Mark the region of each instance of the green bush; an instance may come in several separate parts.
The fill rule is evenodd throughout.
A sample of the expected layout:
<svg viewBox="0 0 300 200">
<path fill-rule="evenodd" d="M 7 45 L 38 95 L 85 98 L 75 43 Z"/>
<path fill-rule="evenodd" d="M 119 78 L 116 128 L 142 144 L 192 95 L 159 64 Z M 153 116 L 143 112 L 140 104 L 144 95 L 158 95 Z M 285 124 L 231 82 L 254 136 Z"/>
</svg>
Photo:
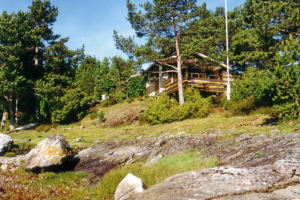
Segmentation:
<svg viewBox="0 0 300 200">
<path fill-rule="evenodd" d="M 291 34 L 289 39 L 284 41 L 279 45 L 277 54 L 275 58 L 276 64 L 275 68 L 274 75 L 275 88 L 276 94 L 273 99 L 274 106 L 273 107 L 273 116 L 278 118 L 281 120 L 286 120 L 299 118 L 300 114 L 300 108 L 299 104 L 300 94 L 300 76 L 299 78 L 300 70 L 300 65 L 299 61 L 300 57 L 300 44 L 298 39 L 294 39 Z"/>
<path fill-rule="evenodd" d="M 241 78 L 235 80 L 233 85 L 232 83 L 231 99 L 236 102 L 240 102 L 246 99 L 251 96 L 254 97 L 255 103 L 258 106 L 271 106 L 272 104 L 272 99 L 274 95 L 274 89 L 273 91 L 274 84 L 274 80 L 270 71 L 261 71 L 252 67 L 249 67 L 245 73 L 241 76 Z"/>
<path fill-rule="evenodd" d="M 41 131 L 47 132 L 51 130 L 51 125 L 40 125 L 34 129 L 38 132 L 43 132 Z"/>
<path fill-rule="evenodd" d="M 126 98 L 126 94 L 120 91 L 115 91 L 117 92 L 111 93 L 113 94 L 109 96 L 108 103 L 110 105 L 118 104 L 119 103 L 123 103 Z"/>
<path fill-rule="evenodd" d="M 133 102 L 134 102 L 134 98 L 128 98 L 126 101 L 128 102 L 126 103 L 130 103 L 129 104 Z"/>
<path fill-rule="evenodd" d="M 92 112 L 90 115 L 90 119 L 92 120 L 96 118 L 97 118 L 97 113 L 96 112 Z"/>
<path fill-rule="evenodd" d="M 148 105 L 147 109 L 145 110 L 144 117 L 147 122 L 151 124 L 169 123 L 175 121 L 180 121 L 186 119 L 194 118 L 199 117 L 206 117 L 208 114 L 212 106 L 212 98 L 201 98 L 200 93 L 196 91 L 193 87 L 186 89 L 184 93 L 185 99 L 185 103 L 180 106 L 177 101 L 171 99 L 165 94 L 160 97 L 157 101 L 155 101 Z"/>
<path fill-rule="evenodd" d="M 105 121 L 105 115 L 103 111 L 101 110 L 98 115 L 98 118 L 100 121 L 101 122 Z"/>
<path fill-rule="evenodd" d="M 17 155 L 13 152 L 9 152 L 5 153 L 4 157 L 15 157 Z"/>
<path fill-rule="evenodd" d="M 221 107 L 235 115 L 247 115 L 249 114 L 256 109 L 255 102 L 255 97 L 253 96 L 248 97 L 248 98 L 240 100 L 228 100 L 225 98 L 221 98 L 219 106 Z"/>
<path fill-rule="evenodd" d="M 142 75 L 135 77 L 130 80 L 128 87 L 128 95 L 131 97 L 135 97 L 135 98 L 144 94 L 145 94 L 146 91 L 145 90 L 146 80 L 144 76 Z"/>
<path fill-rule="evenodd" d="M 85 116 L 86 112 L 86 111 L 89 107 L 89 103 L 91 102 L 92 98 L 88 96 L 78 88 L 74 89 L 72 89 L 68 90 L 66 94 L 62 97 L 60 99 L 60 107 L 52 112 L 52 114 L 51 118 L 52 122 L 56 122 L 60 123 L 65 122 L 77 121 L 81 119 Z"/>
</svg>

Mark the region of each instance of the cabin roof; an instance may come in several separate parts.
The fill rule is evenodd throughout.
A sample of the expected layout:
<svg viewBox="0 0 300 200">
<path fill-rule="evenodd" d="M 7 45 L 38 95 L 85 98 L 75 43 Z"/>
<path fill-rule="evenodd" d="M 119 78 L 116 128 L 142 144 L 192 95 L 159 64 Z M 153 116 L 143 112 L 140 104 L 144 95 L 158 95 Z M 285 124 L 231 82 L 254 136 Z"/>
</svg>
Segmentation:
<svg viewBox="0 0 300 200">
<path fill-rule="evenodd" d="M 144 71 L 147 72 L 151 71 L 152 68 L 156 66 L 166 66 L 170 71 L 173 67 L 173 70 L 175 70 L 177 61 L 177 56 L 170 56 L 170 57 L 162 59 L 156 61 L 148 67 L 149 68 Z M 206 65 L 212 67 L 211 70 L 214 71 L 215 71 L 222 68 L 227 68 L 231 69 L 231 67 L 224 64 L 220 62 L 214 60 L 202 53 L 195 53 L 196 56 L 203 57 L 201 58 L 207 59 L 207 61 Z M 200 60 L 196 57 L 194 58 L 185 60 L 183 64 L 187 64 L 191 66 L 200 67 L 195 64 L 195 63 Z M 181 67 L 183 68 L 183 69 L 187 67 L 185 66 Z"/>
</svg>

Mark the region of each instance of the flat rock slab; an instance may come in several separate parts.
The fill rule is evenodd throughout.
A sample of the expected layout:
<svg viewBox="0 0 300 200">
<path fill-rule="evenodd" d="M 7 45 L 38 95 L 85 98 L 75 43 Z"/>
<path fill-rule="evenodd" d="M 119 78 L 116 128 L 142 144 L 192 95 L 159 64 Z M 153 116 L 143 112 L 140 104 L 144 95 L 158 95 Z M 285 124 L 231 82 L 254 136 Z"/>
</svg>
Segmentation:
<svg viewBox="0 0 300 200">
<path fill-rule="evenodd" d="M 171 177 L 136 196 L 132 199 L 144 200 L 142 199 L 152 200 L 150 199 L 161 200 L 170 199 L 174 200 L 201 199 L 271 199 L 281 199 L 300 198 L 300 192 L 299 188 L 300 182 L 300 177 L 287 173 L 288 169 L 282 174 L 273 170 L 271 165 L 266 166 L 249 168 L 219 167 L 199 171 L 195 171 L 176 175 Z M 277 183 L 283 183 L 283 181 L 298 181 L 295 185 L 291 185 L 288 187 L 282 187 L 270 192 L 270 188 L 274 187 Z"/>
<path fill-rule="evenodd" d="M 277 160 L 294 158 L 299 160 L 300 156 L 300 133 L 294 133 L 292 134 L 270 134 L 266 135 L 254 136 L 250 134 L 244 134 L 232 140 L 228 140 L 207 146 L 203 150 L 207 157 L 216 157 L 220 159 L 219 164 L 220 165 L 224 166 L 228 165 L 236 167 L 252 167 L 261 166 L 269 164 L 273 164 Z"/>
</svg>

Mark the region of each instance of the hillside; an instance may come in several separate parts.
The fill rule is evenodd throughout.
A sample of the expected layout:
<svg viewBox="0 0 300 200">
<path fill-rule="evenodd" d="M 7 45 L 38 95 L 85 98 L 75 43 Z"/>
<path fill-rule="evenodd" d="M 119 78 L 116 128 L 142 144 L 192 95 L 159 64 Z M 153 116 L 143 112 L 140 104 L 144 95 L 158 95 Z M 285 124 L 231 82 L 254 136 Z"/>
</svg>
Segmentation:
<svg viewBox="0 0 300 200">
<path fill-rule="evenodd" d="M 173 175 L 194 170 L 199 171 L 203 169 L 219 166 L 233 166 L 239 168 L 259 167 L 273 164 L 277 161 L 297 157 L 297 150 L 299 145 L 299 134 L 295 134 L 300 128 L 299 121 L 275 124 L 269 116 L 261 115 L 226 117 L 224 110 L 217 108 L 206 118 L 186 120 L 167 124 L 151 125 L 147 124 L 138 116 L 153 99 L 147 98 L 143 101 L 127 102 L 104 108 L 97 106 L 91 109 L 90 113 L 79 123 L 53 127 L 48 131 L 27 130 L 16 132 L 10 134 L 17 145 L 29 145 L 33 147 L 45 137 L 53 135 L 63 135 L 72 146 L 74 150 L 82 150 L 75 158 L 80 159 L 73 172 L 61 173 L 48 177 L 50 182 L 40 182 L 44 186 L 54 191 L 60 186 L 59 181 L 60 177 L 66 177 L 65 187 L 69 188 L 72 183 L 77 191 L 70 193 L 66 191 L 62 194 L 71 199 L 75 196 L 103 199 L 112 198 L 118 184 L 129 172 L 139 176 L 149 188 L 159 183 Z M 1 173 L 0 177 L 10 176 L 4 188 L 9 189 L 17 175 Z M 106 120 L 102 123 L 93 113 L 99 114 L 102 110 Z M 36 183 L 31 185 L 42 198 L 43 190 L 37 189 L 41 187 Z M 145 195 L 151 195 L 157 193 L 158 184 L 153 190 L 149 190 Z M 143 165 L 153 159 L 157 160 L 152 164 Z M 25 139 L 32 139 L 29 143 L 21 142 Z M 22 175 L 23 182 L 27 180 L 27 175 Z M 73 141 L 79 137 L 84 141 Z M 75 175 L 77 182 L 71 183 Z M 5 159 L 1 157 L 1 162 L 6 163 Z M 297 185 L 298 182 L 284 186 Z M 48 176 L 48 171 L 42 176 Z M 84 177 L 78 179 L 77 175 Z M 289 178 L 283 180 L 290 182 Z M 28 192 L 34 190 L 27 188 Z M 272 184 L 279 183 L 275 180 Z M 110 127 L 115 123 L 116 127 Z M 212 171 L 208 173 L 218 174 Z M 35 176 L 30 175 L 33 180 Z M 58 196 L 63 195 L 58 192 Z M 21 188 L 25 186 L 19 185 Z"/>
</svg>

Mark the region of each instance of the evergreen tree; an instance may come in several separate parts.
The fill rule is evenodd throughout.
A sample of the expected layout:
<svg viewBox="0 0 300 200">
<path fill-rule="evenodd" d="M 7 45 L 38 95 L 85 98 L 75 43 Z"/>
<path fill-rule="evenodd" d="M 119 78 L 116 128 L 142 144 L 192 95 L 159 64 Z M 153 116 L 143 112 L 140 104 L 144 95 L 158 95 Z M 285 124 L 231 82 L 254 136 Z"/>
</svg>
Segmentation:
<svg viewBox="0 0 300 200">
<path fill-rule="evenodd" d="M 23 89 L 22 85 L 26 84 L 26 79 L 23 72 L 23 64 L 21 60 L 23 52 L 27 50 L 26 46 L 24 41 L 31 39 L 31 33 L 30 26 L 28 22 L 28 14 L 20 11 L 16 14 L 13 13 L 9 15 L 4 11 L 0 17 L 0 87 L 2 94 L 5 98 L 9 104 L 10 124 L 11 131 L 14 127 L 15 106 L 14 104 L 16 96 Z"/>
<path fill-rule="evenodd" d="M 126 81 L 132 74 L 136 73 L 134 65 L 132 61 L 130 60 L 125 60 L 119 56 L 114 56 L 112 59 L 112 64 L 109 75 L 109 79 L 113 80 L 116 86 L 116 88 L 119 92 L 120 91 L 126 87 L 128 83 Z"/>
<path fill-rule="evenodd" d="M 58 15 L 58 8 L 54 6 L 51 6 L 51 2 L 48 0 L 34 0 L 29 8 L 30 10 L 29 15 L 32 27 L 33 27 L 33 32 L 32 36 L 34 39 L 34 64 L 35 68 L 32 70 L 34 74 L 33 79 L 34 77 L 34 82 L 35 81 L 43 77 L 42 70 L 42 64 L 41 55 L 44 53 L 41 51 L 45 46 L 45 42 L 51 42 L 59 38 L 59 35 L 54 34 L 51 27 L 56 20 L 56 18 Z M 39 108 L 40 100 L 36 98 L 36 118 L 39 119 Z M 41 60 L 41 62 L 38 61 Z"/>
<path fill-rule="evenodd" d="M 119 36 L 115 30 L 114 37 L 117 48 L 121 49 L 132 57 L 133 55 L 141 61 L 142 60 L 153 61 L 166 56 L 170 56 L 175 50 L 177 58 L 177 67 L 172 67 L 178 72 L 178 91 L 180 104 L 184 103 L 182 80 L 182 71 L 181 67 L 182 63 L 182 58 L 180 46 L 180 40 L 182 32 L 186 29 L 189 21 L 194 18 L 197 11 L 196 0 L 153 0 L 153 3 L 147 2 L 140 6 L 145 10 L 143 11 L 137 11 L 135 5 L 128 0 L 127 0 L 128 16 L 128 20 L 135 31 L 138 37 L 147 37 L 147 42 L 143 45 L 139 46 L 134 43 L 134 38 L 130 37 L 126 38 Z"/>
<path fill-rule="evenodd" d="M 294 39 L 291 34 L 289 39 L 281 42 L 281 44 L 277 46 L 279 50 L 276 55 L 275 61 L 277 64 L 275 67 L 274 77 L 275 89 L 276 94 L 273 99 L 274 104 L 273 113 L 275 116 L 281 119 L 298 118 L 300 117 L 300 62 L 299 64 L 300 56 L 300 44 L 298 39 Z"/>
</svg>

